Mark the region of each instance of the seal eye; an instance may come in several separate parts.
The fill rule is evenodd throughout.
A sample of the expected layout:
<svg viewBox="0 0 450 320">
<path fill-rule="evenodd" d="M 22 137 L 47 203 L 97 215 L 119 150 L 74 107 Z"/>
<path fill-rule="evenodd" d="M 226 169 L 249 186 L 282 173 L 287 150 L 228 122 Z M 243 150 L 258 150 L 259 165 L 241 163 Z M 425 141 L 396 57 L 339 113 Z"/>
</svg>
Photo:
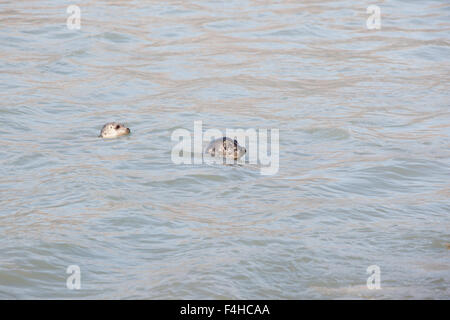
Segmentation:
<svg viewBox="0 0 450 320">
<path fill-rule="evenodd" d="M 117 131 L 120 127 L 120 125 L 116 125 L 115 128 Z"/>
</svg>

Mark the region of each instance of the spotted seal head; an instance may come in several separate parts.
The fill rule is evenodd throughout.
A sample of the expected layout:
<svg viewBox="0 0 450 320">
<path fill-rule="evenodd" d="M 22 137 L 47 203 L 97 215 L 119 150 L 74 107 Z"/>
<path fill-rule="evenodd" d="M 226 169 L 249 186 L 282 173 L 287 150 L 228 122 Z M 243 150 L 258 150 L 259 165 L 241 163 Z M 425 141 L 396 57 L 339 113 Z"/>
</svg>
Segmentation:
<svg viewBox="0 0 450 320">
<path fill-rule="evenodd" d="M 224 136 L 223 138 L 216 139 L 210 142 L 206 148 L 204 152 L 214 157 L 220 157 L 232 159 L 236 160 L 244 156 L 246 152 L 246 148 L 239 145 L 237 141 Z"/>
<path fill-rule="evenodd" d="M 111 122 L 106 124 L 105 124 L 101 130 L 99 137 L 106 138 L 115 138 L 120 136 L 129 134 L 130 133 L 130 129 L 125 127 L 124 125 L 116 122 Z"/>
</svg>

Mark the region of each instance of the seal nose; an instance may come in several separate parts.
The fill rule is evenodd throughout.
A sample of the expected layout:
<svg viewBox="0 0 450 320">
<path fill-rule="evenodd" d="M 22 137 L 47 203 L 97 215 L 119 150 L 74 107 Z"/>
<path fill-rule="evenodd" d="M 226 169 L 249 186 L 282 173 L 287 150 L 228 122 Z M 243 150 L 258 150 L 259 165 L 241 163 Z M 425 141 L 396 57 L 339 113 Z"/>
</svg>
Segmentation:
<svg viewBox="0 0 450 320">
<path fill-rule="evenodd" d="M 129 128 L 127 128 L 127 133 L 129 134 L 131 132 Z"/>
</svg>

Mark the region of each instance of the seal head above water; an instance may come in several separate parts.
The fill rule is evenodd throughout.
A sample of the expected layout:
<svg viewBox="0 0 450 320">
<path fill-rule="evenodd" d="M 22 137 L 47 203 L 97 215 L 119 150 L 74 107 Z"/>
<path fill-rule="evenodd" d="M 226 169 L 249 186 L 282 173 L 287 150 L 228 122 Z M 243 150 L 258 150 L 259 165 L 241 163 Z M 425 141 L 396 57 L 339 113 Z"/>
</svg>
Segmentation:
<svg viewBox="0 0 450 320">
<path fill-rule="evenodd" d="M 121 136 L 126 135 L 130 133 L 130 129 L 125 127 L 124 125 L 116 122 L 111 122 L 106 124 L 105 124 L 101 130 L 99 137 L 106 138 L 115 138 Z"/>
<path fill-rule="evenodd" d="M 221 137 L 223 138 L 216 139 L 210 142 L 206 148 L 204 152 L 214 157 L 220 157 L 232 159 L 237 160 L 243 156 L 246 152 L 246 148 L 239 145 L 237 141 L 226 137 Z"/>
</svg>

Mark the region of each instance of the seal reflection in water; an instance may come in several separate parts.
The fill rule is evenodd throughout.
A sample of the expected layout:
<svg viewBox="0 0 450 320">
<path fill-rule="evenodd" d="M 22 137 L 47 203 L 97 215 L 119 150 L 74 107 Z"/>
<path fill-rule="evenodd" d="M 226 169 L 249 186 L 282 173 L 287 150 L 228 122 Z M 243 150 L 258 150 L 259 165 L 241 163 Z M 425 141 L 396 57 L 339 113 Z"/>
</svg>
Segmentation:
<svg viewBox="0 0 450 320">
<path fill-rule="evenodd" d="M 104 125 L 99 136 L 99 137 L 106 138 L 115 138 L 120 136 L 129 134 L 130 133 L 130 129 L 119 123 L 113 122 L 111 122 Z"/>
<path fill-rule="evenodd" d="M 224 137 L 211 141 L 207 147 L 206 146 L 205 152 L 213 157 L 220 157 L 232 159 L 237 160 L 243 156 L 246 152 L 246 148 L 239 145 L 237 141 L 226 137 Z"/>
</svg>

